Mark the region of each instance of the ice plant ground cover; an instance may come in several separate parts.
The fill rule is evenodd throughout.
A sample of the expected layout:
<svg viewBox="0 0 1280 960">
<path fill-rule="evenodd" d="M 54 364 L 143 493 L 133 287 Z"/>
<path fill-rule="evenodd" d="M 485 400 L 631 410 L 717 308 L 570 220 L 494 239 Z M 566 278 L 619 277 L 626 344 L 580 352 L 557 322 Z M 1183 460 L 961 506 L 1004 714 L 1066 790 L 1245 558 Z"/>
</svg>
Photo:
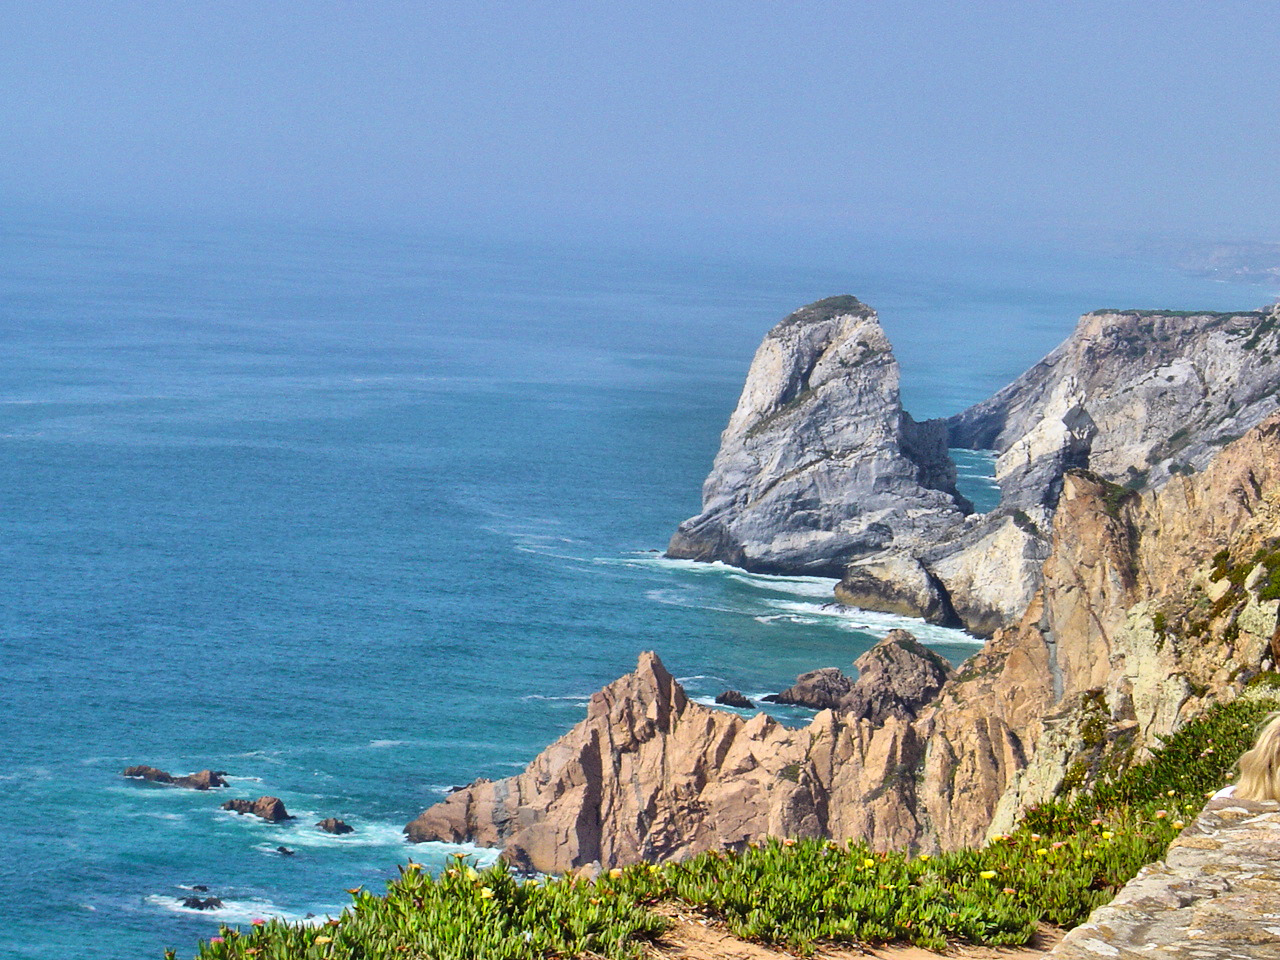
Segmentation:
<svg viewBox="0 0 1280 960">
<path fill-rule="evenodd" d="M 983 847 L 930 856 L 906 852 L 876 853 L 859 844 L 810 839 L 771 839 L 738 852 L 710 852 L 682 862 L 611 870 L 593 882 L 565 878 L 543 881 L 516 877 L 500 865 L 480 872 L 461 860 L 436 878 L 410 863 L 380 896 L 360 889 L 342 915 L 318 926 L 272 921 L 243 930 L 228 928 L 199 947 L 198 960 L 331 958 L 369 960 L 400 958 L 527 960 L 588 954 L 617 959 L 640 956 L 644 942 L 659 938 L 667 923 L 652 907 L 672 901 L 721 920 L 733 934 L 807 954 L 820 942 L 908 942 L 938 950 L 955 941 L 997 945 L 1025 943 L 1041 921 L 1067 928 L 1079 924 L 1144 865 L 1156 859 L 1226 777 L 1262 719 L 1280 703 L 1270 698 L 1244 698 L 1215 708 L 1168 739 L 1153 757 L 1081 795 L 1033 810 L 1018 830 Z"/>
</svg>

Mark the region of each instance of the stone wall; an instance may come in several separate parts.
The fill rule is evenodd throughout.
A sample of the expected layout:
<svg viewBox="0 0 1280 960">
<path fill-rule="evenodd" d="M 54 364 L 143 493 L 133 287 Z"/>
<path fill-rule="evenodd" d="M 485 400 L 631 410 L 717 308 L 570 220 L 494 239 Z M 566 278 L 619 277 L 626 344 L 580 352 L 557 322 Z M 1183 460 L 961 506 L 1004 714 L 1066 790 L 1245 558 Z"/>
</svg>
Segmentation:
<svg viewBox="0 0 1280 960">
<path fill-rule="evenodd" d="M 1097 909 L 1086 923 L 1072 931 L 1046 958 L 1057 960 L 1127 960 L 1131 958 L 1183 960 L 1280 960 L 1280 804 L 1222 800 L 1210 801 L 1200 816 L 1171 844 L 1165 860 L 1145 867 L 1109 904 Z"/>
</svg>

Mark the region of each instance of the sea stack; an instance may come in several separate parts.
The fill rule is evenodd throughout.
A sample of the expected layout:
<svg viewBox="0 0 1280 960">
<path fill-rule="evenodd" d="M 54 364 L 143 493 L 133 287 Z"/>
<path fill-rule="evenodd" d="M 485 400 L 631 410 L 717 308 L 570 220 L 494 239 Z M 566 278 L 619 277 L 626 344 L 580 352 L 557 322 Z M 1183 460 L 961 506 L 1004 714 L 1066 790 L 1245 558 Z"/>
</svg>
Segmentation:
<svg viewBox="0 0 1280 960">
<path fill-rule="evenodd" d="M 955 489 L 955 467 L 948 455 L 944 422 L 917 423 L 901 408 L 898 364 L 874 310 L 853 296 L 839 296 L 818 301 L 792 313 L 769 332 L 758 349 L 703 490 L 703 512 L 681 524 L 668 546 L 668 556 L 706 561 L 718 560 L 759 572 L 840 576 L 849 561 L 904 543 L 937 542 L 972 509 Z"/>
</svg>

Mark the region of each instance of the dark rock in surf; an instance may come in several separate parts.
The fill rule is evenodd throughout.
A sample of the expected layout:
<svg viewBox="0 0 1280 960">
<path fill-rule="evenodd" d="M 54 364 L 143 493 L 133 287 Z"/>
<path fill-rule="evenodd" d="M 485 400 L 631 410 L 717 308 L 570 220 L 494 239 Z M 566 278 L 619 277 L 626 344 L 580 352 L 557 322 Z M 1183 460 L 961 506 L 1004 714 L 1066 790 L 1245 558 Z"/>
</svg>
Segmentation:
<svg viewBox="0 0 1280 960">
<path fill-rule="evenodd" d="M 777 694 L 761 698 L 766 702 L 801 706 L 817 710 L 828 709 L 839 709 L 842 701 L 853 689 L 854 681 L 834 667 L 811 671 L 799 676 L 793 686 Z"/>
<path fill-rule="evenodd" d="M 217 897 L 202 898 L 194 896 L 189 896 L 182 899 L 182 906 L 186 908 L 204 911 L 220 909 L 224 907 L 223 901 Z"/>
<path fill-rule="evenodd" d="M 755 706 L 750 700 L 737 690 L 727 690 L 719 694 L 715 699 L 715 703 L 723 705 L 743 709 L 751 709 Z"/>
<path fill-rule="evenodd" d="M 355 829 L 342 820 L 337 818 L 330 817 L 317 822 L 316 826 L 325 832 L 337 835 L 351 834 Z"/>
<path fill-rule="evenodd" d="M 221 805 L 221 809 L 235 812 L 242 815 L 251 814 L 273 823 L 280 822 L 292 819 L 281 800 L 270 796 L 264 796 L 254 801 L 239 799 L 227 801 Z"/>
<path fill-rule="evenodd" d="M 276 852 L 284 856 L 293 856 L 296 852 L 285 846 L 281 845 L 276 848 Z"/>
<path fill-rule="evenodd" d="M 225 771 L 202 770 L 194 774 L 175 777 L 167 772 L 151 766 L 138 765 L 126 768 L 121 775 L 127 778 L 147 780 L 145 781 L 199 790 L 226 787 Z"/>
</svg>

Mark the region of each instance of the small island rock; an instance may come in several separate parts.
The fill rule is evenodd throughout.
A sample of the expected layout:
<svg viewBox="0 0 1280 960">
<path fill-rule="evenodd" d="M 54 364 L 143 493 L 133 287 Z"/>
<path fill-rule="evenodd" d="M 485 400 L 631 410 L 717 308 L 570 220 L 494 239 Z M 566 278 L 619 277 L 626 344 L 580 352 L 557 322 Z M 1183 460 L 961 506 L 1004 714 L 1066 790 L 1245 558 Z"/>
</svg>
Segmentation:
<svg viewBox="0 0 1280 960">
<path fill-rule="evenodd" d="M 342 820 L 337 818 L 330 817 L 317 822 L 316 826 L 328 833 L 338 835 L 350 834 L 354 832 L 354 828 Z"/>
<path fill-rule="evenodd" d="M 194 774 L 175 777 L 167 772 L 151 766 L 138 765 L 126 768 L 121 775 L 127 778 L 140 779 L 152 782 L 199 790 L 226 787 L 225 771 L 202 770 Z"/>
<path fill-rule="evenodd" d="M 750 709 L 754 707 L 753 702 L 737 690 L 727 690 L 719 694 L 715 699 L 715 703 L 723 705 L 743 709 Z"/>
<path fill-rule="evenodd" d="M 281 800 L 275 797 L 264 796 L 254 801 L 239 799 L 231 800 L 221 804 L 221 809 L 235 812 L 239 814 L 251 814 L 273 823 L 292 819 Z"/>
<path fill-rule="evenodd" d="M 215 897 L 202 898 L 195 896 L 187 896 L 182 901 L 182 906 L 186 908 L 205 911 L 219 909 L 225 906 L 221 898 Z"/>
<path fill-rule="evenodd" d="M 839 709 L 841 702 L 853 689 L 854 681 L 834 667 L 811 671 L 799 676 L 794 685 L 778 694 L 767 696 L 762 699 L 766 702 L 801 706 L 817 710 L 828 709 Z"/>
</svg>

